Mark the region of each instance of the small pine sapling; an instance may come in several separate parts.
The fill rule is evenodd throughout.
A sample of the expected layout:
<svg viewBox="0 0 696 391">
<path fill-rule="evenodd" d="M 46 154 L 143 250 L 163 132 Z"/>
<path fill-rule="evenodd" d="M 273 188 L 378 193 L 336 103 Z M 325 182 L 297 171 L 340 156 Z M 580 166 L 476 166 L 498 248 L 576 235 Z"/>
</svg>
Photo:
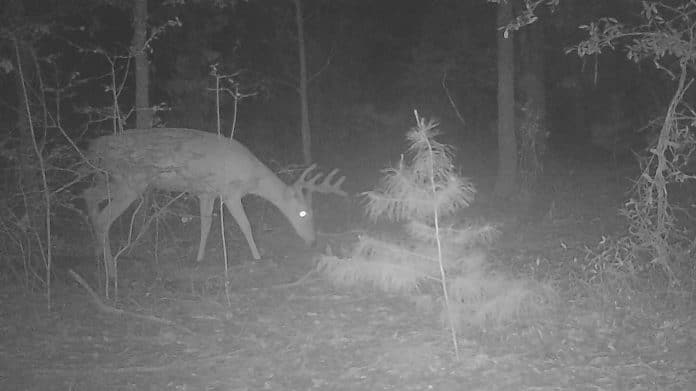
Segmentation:
<svg viewBox="0 0 696 391">
<path fill-rule="evenodd" d="M 460 209 L 468 207 L 477 192 L 471 180 L 459 176 L 454 167 L 452 147 L 435 140 L 440 133 L 436 122 L 425 120 L 416 114 L 417 125 L 406 134 L 409 145 L 406 155 L 402 157 L 397 167 L 385 169 L 384 176 L 377 190 L 365 192 L 367 216 L 373 220 L 384 219 L 393 222 L 402 222 L 405 228 L 401 239 L 395 238 L 385 240 L 367 235 L 361 236 L 348 260 L 333 256 L 323 256 L 317 267 L 332 283 L 345 287 L 360 287 L 367 284 L 381 291 L 404 294 L 429 309 L 436 302 L 442 302 L 443 314 L 450 328 L 455 351 L 458 355 L 456 331 L 465 325 L 482 327 L 506 323 L 522 314 L 538 314 L 550 297 L 548 288 L 537 289 L 536 283 L 520 279 L 511 279 L 487 272 L 486 256 L 481 247 L 492 242 L 499 232 L 489 224 L 461 226 L 444 225 L 443 221 L 454 216 Z"/>
<path fill-rule="evenodd" d="M 441 285 L 445 307 L 449 305 L 446 273 L 449 266 L 445 264 L 443 238 L 452 235 L 451 229 L 443 230 L 441 224 L 442 218 L 453 214 L 473 201 L 476 190 L 469 180 L 458 175 L 452 162 L 452 147 L 434 140 L 440 134 L 437 122 L 420 117 L 415 112 L 417 124 L 406 136 L 409 143 L 407 154 L 411 164 L 405 164 L 403 155 L 398 167 L 386 169 L 380 189 L 364 193 L 367 199 L 366 212 L 371 219 L 385 218 L 390 221 L 407 221 L 408 235 L 420 244 L 413 249 L 401 244 L 387 242 L 366 236 L 357 244 L 352 262 L 339 262 L 336 258 L 326 257 L 319 266 L 333 282 L 345 285 L 367 282 L 385 291 L 415 292 L 424 281 L 436 281 Z M 450 322 L 454 346 L 457 353 L 455 326 Z M 473 231 L 469 231 L 468 239 L 473 239 Z"/>
</svg>

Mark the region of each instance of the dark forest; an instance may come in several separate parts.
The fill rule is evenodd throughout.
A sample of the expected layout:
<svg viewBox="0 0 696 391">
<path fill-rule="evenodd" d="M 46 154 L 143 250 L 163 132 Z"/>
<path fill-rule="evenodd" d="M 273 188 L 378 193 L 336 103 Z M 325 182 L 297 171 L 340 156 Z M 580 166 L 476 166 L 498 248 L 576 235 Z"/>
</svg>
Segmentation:
<svg viewBox="0 0 696 391">
<path fill-rule="evenodd" d="M 0 0 L 0 389 L 35 390 L 257 390 L 683 390 L 696 388 L 694 299 L 696 295 L 696 191 L 694 81 L 696 73 L 696 3 L 688 0 L 267 0 Z"/>
</svg>

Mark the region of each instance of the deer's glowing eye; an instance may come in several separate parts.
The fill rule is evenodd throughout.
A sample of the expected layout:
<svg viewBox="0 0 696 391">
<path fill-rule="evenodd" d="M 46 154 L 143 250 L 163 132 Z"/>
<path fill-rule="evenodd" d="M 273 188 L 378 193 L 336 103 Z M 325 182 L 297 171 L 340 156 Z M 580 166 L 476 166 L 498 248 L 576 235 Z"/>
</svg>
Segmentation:
<svg viewBox="0 0 696 391">
<path fill-rule="evenodd" d="M 308 215 L 307 211 L 306 211 L 303 210 L 299 212 L 299 216 L 304 218 L 305 217 Z"/>
</svg>

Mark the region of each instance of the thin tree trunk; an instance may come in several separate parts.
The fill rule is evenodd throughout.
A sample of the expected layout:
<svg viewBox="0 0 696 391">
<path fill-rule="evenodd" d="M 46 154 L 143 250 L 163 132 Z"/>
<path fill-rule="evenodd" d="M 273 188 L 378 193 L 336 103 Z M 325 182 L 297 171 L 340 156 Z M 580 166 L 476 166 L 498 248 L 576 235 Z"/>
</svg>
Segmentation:
<svg viewBox="0 0 696 391">
<path fill-rule="evenodd" d="M 149 63 L 145 46 L 147 38 L 147 32 L 148 4 L 147 0 L 135 0 L 133 11 L 133 35 L 132 44 L 135 61 L 135 92 L 136 128 L 151 128 L 153 114 L 150 107 L 149 96 Z"/>
<path fill-rule="evenodd" d="M 546 116 L 547 114 L 545 78 L 545 38 L 543 22 L 540 20 L 533 24 L 530 31 L 530 52 L 532 53 L 530 57 L 530 73 L 534 76 L 529 88 L 529 97 L 535 107 L 538 117 L 540 130 L 547 132 Z M 544 133 L 544 138 L 547 136 Z"/>
<path fill-rule="evenodd" d="M 135 100 L 136 128 L 143 129 L 151 128 L 153 123 L 153 113 L 150 107 L 149 96 L 149 68 L 148 51 L 146 47 L 147 35 L 148 5 L 148 0 L 134 0 L 133 7 L 133 29 L 132 48 L 135 65 L 134 69 L 135 75 Z M 134 226 L 141 229 L 146 229 L 146 223 L 150 208 L 153 203 L 153 191 L 147 191 L 143 196 L 143 211 L 137 215 L 134 221 Z M 153 236 L 151 232 L 144 233 L 145 240 L 152 242 Z"/>
<path fill-rule="evenodd" d="M 546 97 L 544 67 L 544 38 L 542 21 L 540 20 L 521 31 L 520 48 L 521 65 L 518 74 L 522 75 L 518 83 L 519 92 L 516 96 L 521 100 L 521 105 L 525 108 L 520 119 L 520 129 L 526 130 L 518 135 L 530 139 L 518 141 L 518 146 L 524 145 L 520 153 L 528 155 L 521 158 L 519 171 L 525 171 L 527 176 L 531 175 L 534 177 L 527 177 L 533 183 L 526 183 L 533 186 L 538 176 L 542 171 L 542 157 L 547 147 L 546 110 Z M 523 167 L 521 161 L 525 162 Z"/>
<path fill-rule="evenodd" d="M 27 105 L 32 113 L 37 110 L 37 103 L 29 96 L 25 95 L 25 85 L 28 90 L 38 91 L 36 80 L 38 70 L 34 66 L 35 62 L 32 53 L 32 42 L 24 36 L 13 37 L 17 42 L 18 51 L 17 62 L 17 70 L 21 66 L 23 70 L 23 78 L 19 72 L 15 72 L 16 104 L 16 129 L 19 142 L 19 147 L 17 156 L 18 168 L 18 183 L 21 193 L 26 195 L 24 199 L 27 204 L 25 213 L 33 227 L 40 227 L 41 216 L 36 216 L 42 211 L 36 203 L 40 202 L 38 195 L 41 188 L 37 171 L 37 158 L 33 150 L 33 143 L 29 114 L 26 109 Z M 9 3 L 7 12 L 18 21 L 18 25 L 22 25 L 26 17 L 23 1 L 19 0 L 14 0 Z"/>
<path fill-rule="evenodd" d="M 511 196 L 515 190 L 517 179 L 517 150 L 515 134 L 514 109 L 515 105 L 514 88 L 514 44 L 511 36 L 504 38 L 504 30 L 499 30 L 498 35 L 498 57 L 497 61 L 498 75 L 498 92 L 497 96 L 498 110 L 498 153 L 499 153 L 497 178 L 494 190 L 495 195 L 504 198 Z M 512 19 L 512 4 L 510 0 L 498 4 L 497 27 L 506 26 Z"/>
<path fill-rule="evenodd" d="M 11 58 L 16 61 L 13 71 L 15 79 L 16 101 L 15 128 L 9 132 L 4 129 L 0 130 L 0 134 L 9 140 L 14 132 L 17 138 L 17 145 L 10 151 L 16 160 L 10 159 L 5 173 L 8 190 L 12 191 L 18 197 L 8 198 L 7 207 L 14 209 L 18 220 L 13 222 L 24 229 L 24 233 L 16 237 L 16 244 L 22 247 L 22 267 L 24 282 L 27 288 L 33 287 L 37 282 L 46 288 L 49 310 L 51 306 L 51 246 L 50 237 L 51 220 L 49 199 L 46 190 L 46 173 L 42 158 L 42 148 L 35 133 L 36 128 L 46 130 L 44 91 L 40 81 L 40 69 L 34 52 L 35 38 L 24 28 L 32 23 L 27 16 L 23 1 L 19 0 L 6 1 L 6 7 L 0 10 L 4 18 L 13 22 L 12 26 L 6 26 L 10 32 L 9 41 L 13 43 Z M 46 272 L 42 278 L 39 273 L 42 269 Z"/>
<path fill-rule="evenodd" d="M 308 165 L 312 163 L 311 144 L 311 132 L 309 118 L 308 91 L 308 83 L 305 42 L 304 37 L 304 21 L 301 0 L 294 0 L 297 32 L 298 40 L 298 56 L 300 72 L 298 91 L 300 97 L 301 113 L 301 130 L 302 144 L 304 163 Z"/>
</svg>

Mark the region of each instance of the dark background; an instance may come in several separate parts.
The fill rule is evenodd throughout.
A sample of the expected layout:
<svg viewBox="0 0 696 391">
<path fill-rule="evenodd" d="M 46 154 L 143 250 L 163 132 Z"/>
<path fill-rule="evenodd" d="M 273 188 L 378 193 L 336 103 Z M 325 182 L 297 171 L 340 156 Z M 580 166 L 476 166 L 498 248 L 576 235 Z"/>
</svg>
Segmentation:
<svg viewBox="0 0 696 391">
<path fill-rule="evenodd" d="M 480 1 L 309 1 L 304 2 L 307 53 L 311 82 L 309 92 L 314 157 L 322 163 L 367 175 L 397 159 L 403 148 L 403 135 L 413 123 L 414 108 L 423 116 L 440 119 L 447 141 L 457 148 L 465 175 L 491 176 L 496 172 L 496 5 Z M 256 96 L 241 101 L 235 137 L 250 146 L 264 162 L 295 163 L 301 160 L 299 129 L 299 99 L 295 90 L 297 70 L 297 42 L 292 2 L 258 1 L 224 3 L 221 8 L 213 2 L 190 1 L 183 5 L 150 0 L 150 26 L 159 26 L 176 17 L 183 26 L 168 28 L 152 42 L 151 103 L 165 103 L 172 110 L 158 113 L 162 125 L 215 130 L 214 78 L 210 74 L 210 66 L 215 63 L 222 74 L 240 73 L 235 79 L 243 92 L 255 92 Z M 544 55 L 550 146 L 546 159 L 556 156 L 586 158 L 606 155 L 618 147 L 592 138 L 590 128 L 622 127 L 627 149 L 641 146 L 641 136 L 630 132 L 644 125 L 666 105 L 671 85 L 649 64 L 635 65 L 621 52 L 583 58 L 563 51 L 585 37 L 578 27 L 604 15 L 631 21 L 640 9 L 636 1 L 563 1 L 553 14 L 543 9 L 540 22 L 545 32 Z M 84 107 L 107 107 L 112 99 L 105 89 L 111 67 L 96 50 L 113 55 L 126 55 L 132 33 L 129 4 L 116 1 L 24 1 L 24 16 L 18 19 L 4 13 L 9 23 L 31 22 L 37 53 L 47 77 L 45 83 L 68 83 L 61 102 L 63 125 L 73 137 L 88 137 L 110 129 L 110 122 L 95 124 L 84 133 Z M 17 96 L 11 76 L 3 73 L 0 110 L 4 129 L 12 129 Z M 233 101 L 225 95 L 222 103 L 223 133 L 231 130 Z M 458 121 L 441 84 L 443 69 L 447 69 L 447 85 L 466 123 Z M 119 101 L 124 110 L 132 106 L 133 84 L 131 71 Z M 12 58 L 12 46 L 7 42 L 2 47 L 3 58 Z M 122 78 L 124 61 L 119 61 L 117 70 Z M 66 81 L 77 73 L 72 84 Z"/>
</svg>

